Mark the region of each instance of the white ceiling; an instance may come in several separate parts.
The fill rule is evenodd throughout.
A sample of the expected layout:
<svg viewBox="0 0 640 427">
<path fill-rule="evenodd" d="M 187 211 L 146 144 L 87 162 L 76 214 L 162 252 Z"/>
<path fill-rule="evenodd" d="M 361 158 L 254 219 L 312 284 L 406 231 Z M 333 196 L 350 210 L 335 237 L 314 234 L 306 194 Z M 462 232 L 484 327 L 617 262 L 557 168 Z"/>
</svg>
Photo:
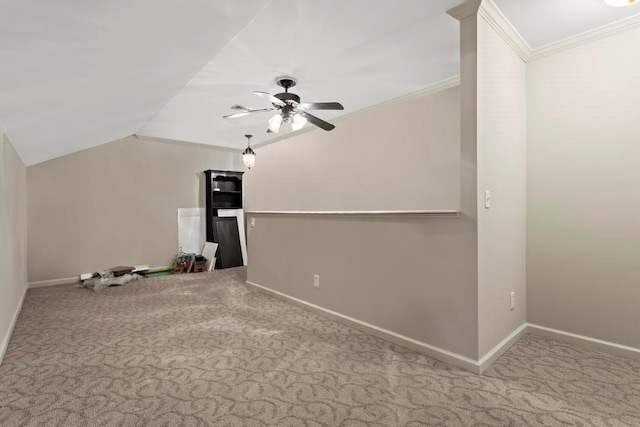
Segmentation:
<svg viewBox="0 0 640 427">
<path fill-rule="evenodd" d="M 628 7 L 610 7 L 602 0 L 495 0 L 493 1 L 533 49 L 585 32 L 640 13 L 640 2 Z"/>
<path fill-rule="evenodd" d="M 234 103 L 256 108 L 270 107 L 270 102 L 251 93 L 255 90 L 276 93 L 282 90 L 274 84 L 275 76 L 290 75 L 299 80 L 294 90 L 306 102 L 340 101 L 345 107 L 345 112 L 319 111 L 315 115 L 328 120 L 401 96 L 459 74 L 458 23 L 445 12 L 464 0 L 206 0 L 128 0 L 99 1 L 95 0 L 0 0 L 0 124 L 27 166 L 134 134 L 242 149 L 247 144 L 243 134 L 252 133 L 256 144 L 275 136 L 266 133 L 267 112 L 230 120 L 222 119 Z M 533 49 L 639 13 L 640 6 L 614 9 L 603 5 L 602 0 L 494 0 Z M 290 130 L 284 125 L 281 134 Z"/>
</svg>

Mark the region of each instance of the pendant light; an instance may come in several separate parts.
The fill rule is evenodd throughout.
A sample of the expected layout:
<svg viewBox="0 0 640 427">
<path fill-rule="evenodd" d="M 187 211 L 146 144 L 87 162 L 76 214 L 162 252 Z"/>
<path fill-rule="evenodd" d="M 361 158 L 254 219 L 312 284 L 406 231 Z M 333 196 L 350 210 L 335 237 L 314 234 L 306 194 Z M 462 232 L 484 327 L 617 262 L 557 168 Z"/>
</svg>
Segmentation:
<svg viewBox="0 0 640 427">
<path fill-rule="evenodd" d="M 245 136 L 248 140 L 248 145 L 247 147 L 242 154 L 244 163 L 248 169 L 251 169 L 255 164 L 256 156 L 255 152 L 251 149 L 250 144 L 250 140 L 253 135 L 245 135 Z"/>
</svg>

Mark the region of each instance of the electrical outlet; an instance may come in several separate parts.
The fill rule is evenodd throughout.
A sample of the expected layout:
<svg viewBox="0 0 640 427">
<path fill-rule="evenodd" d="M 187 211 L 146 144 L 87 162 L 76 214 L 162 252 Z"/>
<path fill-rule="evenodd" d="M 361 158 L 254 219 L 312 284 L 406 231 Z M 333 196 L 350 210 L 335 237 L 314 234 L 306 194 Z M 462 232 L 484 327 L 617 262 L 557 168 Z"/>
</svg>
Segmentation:
<svg viewBox="0 0 640 427">
<path fill-rule="evenodd" d="M 254 217 L 253 216 L 250 220 L 250 225 L 251 227 L 255 227 L 256 223 L 256 218 Z"/>
<path fill-rule="evenodd" d="M 515 291 L 512 291 L 510 294 L 510 310 L 514 310 L 515 308 Z"/>
<path fill-rule="evenodd" d="M 314 278 L 313 276 L 314 282 L 313 281 L 314 287 L 319 288 L 320 284 L 320 279 L 318 274 L 314 274 Z"/>
</svg>

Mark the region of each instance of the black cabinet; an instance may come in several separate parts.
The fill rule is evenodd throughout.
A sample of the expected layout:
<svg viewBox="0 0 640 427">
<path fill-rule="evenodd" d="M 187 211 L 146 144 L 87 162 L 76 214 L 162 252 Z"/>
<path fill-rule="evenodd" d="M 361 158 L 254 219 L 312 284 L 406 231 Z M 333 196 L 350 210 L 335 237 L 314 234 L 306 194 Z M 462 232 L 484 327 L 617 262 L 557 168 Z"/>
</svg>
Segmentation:
<svg viewBox="0 0 640 427">
<path fill-rule="evenodd" d="M 205 170 L 206 212 L 206 237 L 207 241 L 218 243 L 216 266 L 217 269 L 242 266 L 243 262 L 242 254 L 240 250 L 240 242 L 236 217 L 219 217 L 219 211 L 226 209 L 241 209 L 243 205 L 242 178 L 244 172 L 213 170 Z"/>
<path fill-rule="evenodd" d="M 204 171 L 206 179 L 206 209 L 212 211 L 218 209 L 238 209 L 242 208 L 242 178 L 243 172 L 208 170 Z"/>
</svg>

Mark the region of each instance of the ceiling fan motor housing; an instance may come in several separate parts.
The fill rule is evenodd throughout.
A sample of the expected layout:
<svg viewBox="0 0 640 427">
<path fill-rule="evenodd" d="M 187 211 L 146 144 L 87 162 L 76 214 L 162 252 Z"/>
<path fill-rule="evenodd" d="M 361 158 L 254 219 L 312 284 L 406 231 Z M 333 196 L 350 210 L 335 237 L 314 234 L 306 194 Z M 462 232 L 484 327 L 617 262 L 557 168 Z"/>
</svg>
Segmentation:
<svg viewBox="0 0 640 427">
<path fill-rule="evenodd" d="M 280 93 L 275 95 L 273 95 L 284 102 L 288 104 L 292 103 L 287 101 L 292 101 L 296 103 L 300 103 L 300 97 L 297 95 L 293 93 Z"/>
<path fill-rule="evenodd" d="M 273 103 L 274 107 L 279 108 L 284 121 L 288 123 L 292 118 L 295 113 L 295 106 L 300 103 L 300 97 L 293 93 L 284 92 L 274 95 L 277 98 L 284 102 L 285 105 L 281 106 Z"/>
</svg>

